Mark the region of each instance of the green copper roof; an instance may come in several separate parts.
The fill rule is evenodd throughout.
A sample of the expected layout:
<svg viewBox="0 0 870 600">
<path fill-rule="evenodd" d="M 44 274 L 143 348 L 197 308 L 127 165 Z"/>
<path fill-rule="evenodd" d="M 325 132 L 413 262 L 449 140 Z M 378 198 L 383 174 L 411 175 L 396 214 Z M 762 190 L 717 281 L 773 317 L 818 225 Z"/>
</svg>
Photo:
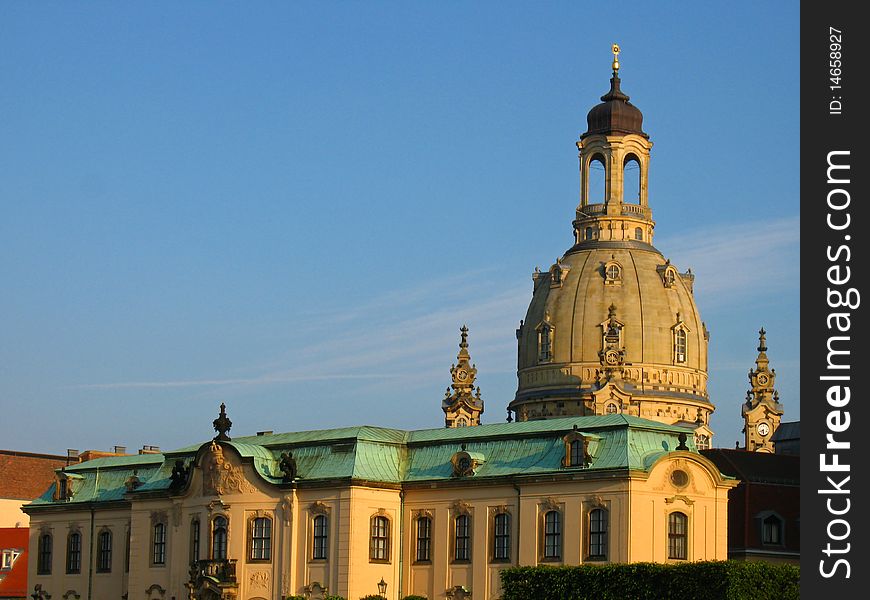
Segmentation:
<svg viewBox="0 0 870 600">
<path fill-rule="evenodd" d="M 676 449 L 680 434 L 691 433 L 686 429 L 626 415 L 615 414 L 484 425 L 452 429 L 446 428 L 406 431 L 368 426 L 238 437 L 223 444 L 230 447 L 267 482 L 280 486 L 283 475 L 279 467 L 282 453 L 291 453 L 296 462 L 299 485 L 317 481 L 352 480 L 393 484 L 455 480 L 451 459 L 457 451 L 466 450 L 477 463 L 472 479 L 491 481 L 507 477 L 514 478 L 567 472 L 562 463 L 565 455 L 564 436 L 575 430 L 589 437 L 592 462 L 586 467 L 573 470 L 590 474 L 613 469 L 646 471 L 663 454 Z M 69 467 L 65 470 L 83 477 L 75 483 L 71 503 L 118 500 L 143 492 L 162 492 L 170 488 L 172 467 L 179 458 L 190 467 L 203 443 L 162 454 L 101 458 Z M 125 483 L 135 472 L 141 483 L 129 496 Z M 49 491 L 33 504 L 53 503 Z M 686 444 L 690 451 L 697 452 L 691 435 L 687 435 Z"/>
</svg>

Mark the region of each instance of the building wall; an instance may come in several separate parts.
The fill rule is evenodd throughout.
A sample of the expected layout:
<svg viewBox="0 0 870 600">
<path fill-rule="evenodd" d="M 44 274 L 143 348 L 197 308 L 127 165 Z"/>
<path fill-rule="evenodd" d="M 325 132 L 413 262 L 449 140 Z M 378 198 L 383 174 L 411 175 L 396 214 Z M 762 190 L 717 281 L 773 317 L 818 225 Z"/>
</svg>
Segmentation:
<svg viewBox="0 0 870 600">
<path fill-rule="evenodd" d="M 29 516 L 21 511 L 21 507 L 29 501 L 17 499 L 8 499 L 0 498 L 0 527 L 25 527 L 29 526 Z"/>
<path fill-rule="evenodd" d="M 212 522 L 219 515 L 229 519 L 228 557 L 235 560 L 239 600 L 303 594 L 315 584 L 351 600 L 377 592 L 378 581 L 385 581 L 389 600 L 413 593 L 437 599 L 456 586 L 463 586 L 480 599 L 493 600 L 501 596 L 499 572 L 510 565 L 573 564 L 589 563 L 589 510 L 604 507 L 608 516 L 607 554 L 603 562 L 667 561 L 668 514 L 677 509 L 689 515 L 688 560 L 726 559 L 727 491 L 734 483 L 723 480 L 709 461 L 689 451 L 667 453 L 646 472 L 617 471 L 593 477 L 579 469 L 569 477 L 549 477 L 536 481 L 453 479 L 435 485 L 407 484 L 405 490 L 387 484 L 349 485 L 345 482 L 325 483 L 322 487 L 280 488 L 264 480 L 251 465 L 232 452 L 224 452 L 218 490 L 208 464 L 210 450 L 202 451 L 185 488 L 169 493 L 137 492 L 135 499 L 89 505 L 52 505 L 32 513 L 30 547 L 37 549 L 42 532 L 54 536 L 51 574 L 37 574 L 38 549 L 30 554 L 31 587 L 38 583 L 52 595 L 73 591 L 83 598 L 117 598 L 128 592 L 128 599 L 188 598 L 193 520 L 200 522 L 200 559 L 210 558 Z M 271 559 L 260 562 L 250 560 L 250 521 L 258 516 L 271 518 Z M 510 559 L 501 563 L 493 559 L 494 515 L 500 511 L 510 514 Z M 390 522 L 388 561 L 377 561 L 370 557 L 371 522 L 380 515 Z M 454 561 L 455 519 L 461 513 L 471 517 L 471 561 Z M 560 515 L 560 551 L 554 560 L 543 557 L 544 519 L 549 510 Z M 432 518 L 432 553 L 430 562 L 416 562 L 416 518 L 422 514 Z M 82 533 L 82 573 L 66 574 L 66 539 L 73 529 Z M 113 547 L 111 571 L 96 573 L 96 547 L 100 531 L 112 531 Z M 328 517 L 327 559 L 313 559 L 313 521 L 318 514 Z M 166 530 L 166 564 L 153 564 L 154 528 L 159 522 Z M 130 529 L 130 570 L 125 572 L 125 540 Z M 675 470 L 686 473 L 685 485 L 673 484 Z"/>
</svg>

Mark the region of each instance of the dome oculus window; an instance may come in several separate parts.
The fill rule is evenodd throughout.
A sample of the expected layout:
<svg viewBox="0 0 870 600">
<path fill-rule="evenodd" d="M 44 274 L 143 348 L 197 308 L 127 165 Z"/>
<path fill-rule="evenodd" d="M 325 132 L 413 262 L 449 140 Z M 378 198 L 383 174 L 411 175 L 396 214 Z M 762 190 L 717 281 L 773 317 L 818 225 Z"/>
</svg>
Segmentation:
<svg viewBox="0 0 870 600">
<path fill-rule="evenodd" d="M 617 285 L 621 284 L 623 277 L 623 270 L 620 264 L 614 261 L 609 261 L 604 266 L 604 277 L 605 285 Z"/>
</svg>

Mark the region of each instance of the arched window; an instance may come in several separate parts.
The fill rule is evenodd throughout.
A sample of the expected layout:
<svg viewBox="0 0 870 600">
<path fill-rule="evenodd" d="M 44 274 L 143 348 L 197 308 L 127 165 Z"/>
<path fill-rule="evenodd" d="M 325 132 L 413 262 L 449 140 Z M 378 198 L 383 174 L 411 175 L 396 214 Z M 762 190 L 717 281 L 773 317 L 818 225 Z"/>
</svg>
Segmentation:
<svg viewBox="0 0 870 600">
<path fill-rule="evenodd" d="M 190 561 L 193 562 L 200 560 L 200 542 L 201 530 L 199 518 L 196 518 L 191 521 L 190 534 Z"/>
<path fill-rule="evenodd" d="M 548 324 L 544 323 L 538 330 L 538 356 L 539 362 L 548 362 L 552 360 L 552 327 Z"/>
<path fill-rule="evenodd" d="M 152 564 L 157 565 L 164 565 L 166 562 L 166 525 L 160 521 L 153 526 L 152 557 Z"/>
<path fill-rule="evenodd" d="M 606 404 L 605 409 L 606 414 L 614 414 L 618 413 L 618 407 L 615 403 L 611 402 L 610 402 Z"/>
<path fill-rule="evenodd" d="M 641 186 L 640 188 L 641 174 L 640 163 L 636 156 L 630 154 L 626 156 L 623 165 L 623 202 L 628 203 L 639 204 L 641 200 L 640 197 Z"/>
<path fill-rule="evenodd" d="M 636 227 L 634 233 L 635 240 L 642 241 L 643 241 L 644 237 L 643 236 L 643 229 L 640 227 Z"/>
<path fill-rule="evenodd" d="M 227 518 L 223 516 L 217 516 L 212 522 L 212 545 L 211 558 L 215 560 L 225 560 L 227 556 L 228 524 Z"/>
<path fill-rule="evenodd" d="M 678 512 L 672 512 L 668 518 L 668 559 L 686 560 L 688 556 L 688 518 L 684 513 Z"/>
<path fill-rule="evenodd" d="M 328 517 L 322 514 L 314 516 L 313 523 L 313 544 L 312 559 L 317 560 L 326 560 L 328 557 Z"/>
<path fill-rule="evenodd" d="M 510 560 L 510 513 L 502 512 L 495 515 L 494 520 L 494 528 L 493 561 L 506 561 Z"/>
<path fill-rule="evenodd" d="M 370 560 L 377 562 L 388 562 L 390 559 L 390 520 L 385 516 L 375 516 L 371 521 L 370 550 Z"/>
<path fill-rule="evenodd" d="M 675 329 L 675 339 L 674 343 L 675 351 L 675 362 L 680 363 L 685 363 L 687 360 L 687 335 L 685 329 Z"/>
<path fill-rule="evenodd" d="M 272 521 L 269 517 L 256 517 L 250 521 L 249 545 L 250 549 L 249 556 L 250 561 L 271 561 L 271 543 Z"/>
<path fill-rule="evenodd" d="M 543 553 L 544 560 L 559 560 L 561 557 L 562 539 L 561 514 L 556 510 L 551 510 L 545 513 L 544 518 Z"/>
<path fill-rule="evenodd" d="M 606 510 L 602 508 L 595 508 L 589 512 L 589 547 L 588 551 L 590 560 L 607 560 L 607 544 L 608 514 Z"/>
<path fill-rule="evenodd" d="M 432 527 L 431 518 L 424 516 L 420 516 L 416 521 L 416 562 L 427 562 L 431 561 L 431 555 Z"/>
<path fill-rule="evenodd" d="M 615 263 L 611 263 L 606 267 L 605 276 L 606 280 L 612 281 L 621 279 L 621 270 L 619 266 Z"/>
<path fill-rule="evenodd" d="M 81 571 L 81 534 L 78 532 L 73 532 L 68 535 L 67 543 L 66 572 L 68 574 L 79 574 Z"/>
<path fill-rule="evenodd" d="M 471 558 L 471 517 L 466 514 L 460 514 L 455 518 L 454 529 L 454 561 L 469 561 Z"/>
<path fill-rule="evenodd" d="M 468 420 L 464 417 L 458 417 L 456 421 L 456 427 L 467 427 L 468 425 Z"/>
<path fill-rule="evenodd" d="M 112 533 L 108 530 L 104 530 L 99 533 L 98 540 L 97 572 L 111 572 L 112 556 Z"/>
<path fill-rule="evenodd" d="M 37 574 L 44 575 L 51 574 L 52 558 L 52 548 L 53 540 L 51 534 L 45 533 L 39 537 L 37 559 Z"/>
<path fill-rule="evenodd" d="M 698 450 L 706 449 L 710 449 L 710 437 L 706 435 L 702 434 L 695 434 L 695 445 Z"/>
<path fill-rule="evenodd" d="M 783 542 L 783 523 L 781 519 L 774 514 L 771 514 L 762 520 L 762 543 L 772 545 L 781 545 Z"/>
<path fill-rule="evenodd" d="M 584 237 L 584 239 L 588 241 L 596 239 L 595 238 L 595 233 L 596 229 L 595 228 L 590 226 L 585 228 Z"/>
<path fill-rule="evenodd" d="M 587 203 L 591 204 L 596 203 L 606 203 L 606 165 L 604 157 L 598 153 L 589 161 L 587 174 L 588 190 Z"/>
</svg>

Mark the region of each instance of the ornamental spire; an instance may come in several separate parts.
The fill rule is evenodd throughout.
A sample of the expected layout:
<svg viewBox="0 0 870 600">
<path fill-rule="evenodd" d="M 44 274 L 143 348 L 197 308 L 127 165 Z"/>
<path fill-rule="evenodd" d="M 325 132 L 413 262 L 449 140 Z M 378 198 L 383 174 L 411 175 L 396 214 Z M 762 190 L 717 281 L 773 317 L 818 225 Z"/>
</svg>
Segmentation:
<svg viewBox="0 0 870 600">
<path fill-rule="evenodd" d="M 218 434 L 214 439 L 216 441 L 230 441 L 231 439 L 227 434 L 232 426 L 232 422 L 227 416 L 225 410 L 226 407 L 224 403 L 221 403 L 220 408 L 220 412 L 218 418 L 213 421 L 213 425 Z"/>
<path fill-rule="evenodd" d="M 457 363 L 452 365 L 450 370 L 452 382 L 451 386 L 447 388 L 442 404 L 442 409 L 446 415 L 446 427 L 454 427 L 476 425 L 480 425 L 480 415 L 483 411 L 483 404 L 479 387 L 475 388 L 475 382 L 477 371 L 476 366 L 471 363 L 468 347 L 468 327 L 464 325 L 460 328 L 461 340 L 459 345 L 460 349 L 457 358 Z"/>
<path fill-rule="evenodd" d="M 618 44 L 614 43 L 612 46 L 612 52 L 614 57 L 612 65 L 613 72 L 614 76 L 618 76 L 618 72 L 620 67 L 618 57 L 619 59 L 620 48 Z"/>
</svg>

